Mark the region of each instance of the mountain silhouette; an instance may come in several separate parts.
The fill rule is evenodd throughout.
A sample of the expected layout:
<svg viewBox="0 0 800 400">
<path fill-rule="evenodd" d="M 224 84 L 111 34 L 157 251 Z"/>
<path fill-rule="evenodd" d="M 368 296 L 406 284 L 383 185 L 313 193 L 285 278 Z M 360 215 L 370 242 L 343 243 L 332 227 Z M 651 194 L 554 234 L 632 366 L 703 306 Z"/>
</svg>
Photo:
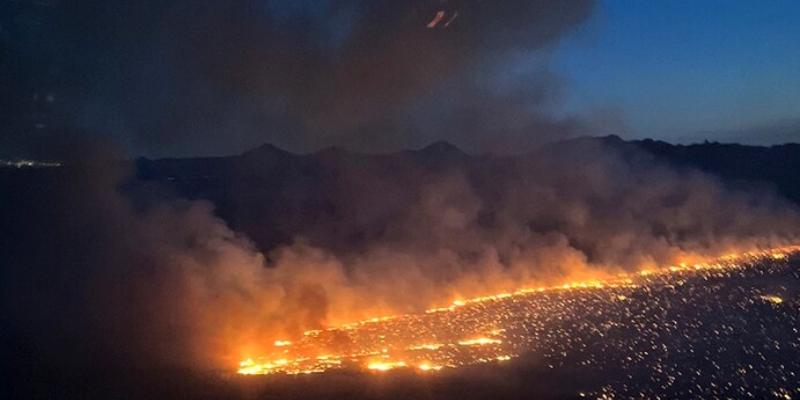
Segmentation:
<svg viewBox="0 0 800 400">
<path fill-rule="evenodd" d="M 518 173 L 520 165 L 539 158 L 559 158 L 558 168 L 568 168 L 571 164 L 606 153 L 631 166 L 661 164 L 680 171 L 700 170 L 717 178 L 730 188 L 775 192 L 800 206 L 800 145 L 790 144 L 768 147 L 713 143 L 678 145 L 652 140 L 626 141 L 617 136 L 600 137 L 585 137 L 553 143 L 531 153 L 512 156 L 486 156 L 470 155 L 448 142 L 440 141 L 420 149 L 384 154 L 365 154 L 334 147 L 303 155 L 298 155 L 267 145 L 230 157 L 149 160 L 137 159 L 137 179 L 141 182 L 155 182 L 168 187 L 180 197 L 208 200 L 215 204 L 217 213 L 235 229 L 244 232 L 264 249 L 290 242 L 298 234 L 324 228 L 332 231 L 317 232 L 320 238 L 335 238 L 343 244 L 325 243 L 328 247 L 366 245 L 372 238 L 386 234 L 380 220 L 392 218 L 391 211 L 410 203 L 422 185 L 434 176 L 450 171 L 460 171 L 480 190 L 491 194 L 498 182 Z M 355 218 L 350 205 L 354 202 L 347 196 L 364 192 L 377 199 L 368 212 L 376 223 L 350 227 L 346 222 Z M 486 215 L 482 221 L 491 224 L 492 216 Z"/>
</svg>

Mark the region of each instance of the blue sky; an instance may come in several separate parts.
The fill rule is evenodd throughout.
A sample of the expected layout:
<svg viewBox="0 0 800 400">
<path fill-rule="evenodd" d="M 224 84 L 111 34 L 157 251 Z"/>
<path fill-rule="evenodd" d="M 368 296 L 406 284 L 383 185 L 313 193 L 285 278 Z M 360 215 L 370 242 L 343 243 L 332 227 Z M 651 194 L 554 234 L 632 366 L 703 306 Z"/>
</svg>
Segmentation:
<svg viewBox="0 0 800 400">
<path fill-rule="evenodd" d="M 670 141 L 693 142 L 705 139 L 765 144 L 790 139 L 800 142 L 800 0 L 769 1 L 713 1 L 709 0 L 675 1 L 653 0 L 641 1 L 603 0 L 591 20 L 563 42 L 556 51 L 556 67 L 565 77 L 568 85 L 564 108 L 568 112 L 591 112 L 602 110 L 620 114 L 628 131 L 622 135 L 631 138 L 652 137 Z"/>
</svg>

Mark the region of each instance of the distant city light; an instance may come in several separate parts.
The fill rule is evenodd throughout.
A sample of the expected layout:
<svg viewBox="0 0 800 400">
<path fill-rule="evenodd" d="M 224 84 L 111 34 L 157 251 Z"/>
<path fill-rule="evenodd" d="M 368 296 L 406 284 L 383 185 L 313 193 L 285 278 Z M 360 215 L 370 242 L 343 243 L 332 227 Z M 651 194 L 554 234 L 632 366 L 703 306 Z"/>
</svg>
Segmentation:
<svg viewBox="0 0 800 400">
<path fill-rule="evenodd" d="M 0 160 L 0 168 L 47 168 L 60 167 L 62 163 L 52 162 L 46 162 L 30 160 L 16 160 L 12 161 L 6 160 Z"/>
</svg>

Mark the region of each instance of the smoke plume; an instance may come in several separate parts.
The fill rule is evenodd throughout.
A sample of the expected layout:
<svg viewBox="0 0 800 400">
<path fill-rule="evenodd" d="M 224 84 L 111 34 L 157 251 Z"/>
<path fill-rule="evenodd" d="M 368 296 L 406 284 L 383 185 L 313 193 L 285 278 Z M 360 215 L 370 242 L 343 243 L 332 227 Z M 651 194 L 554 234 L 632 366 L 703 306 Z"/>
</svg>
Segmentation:
<svg viewBox="0 0 800 400">
<path fill-rule="evenodd" d="M 392 313 L 417 312 L 458 299 L 611 274 L 791 242 L 799 238 L 800 213 L 775 195 L 731 189 L 710 175 L 668 166 L 647 155 L 598 142 L 585 142 L 520 157 L 475 157 L 440 144 L 424 151 L 375 156 L 333 152 L 307 156 L 286 155 L 280 170 L 309 169 L 315 164 L 323 174 L 308 182 L 288 174 L 286 180 L 233 195 L 240 199 L 255 195 L 248 224 L 224 222 L 209 201 L 181 199 L 169 190 L 131 176 L 127 167 L 106 159 L 47 172 L 4 175 L 4 185 L 17 195 L 4 198 L 3 273 L 3 343 L 30 363 L 94 366 L 117 363 L 186 365 L 199 368 L 228 366 L 279 339 L 291 338 L 300 332 Z M 290 237 L 285 241 L 266 242 L 252 226 L 269 226 Z M 254 172 L 236 168 L 226 179 L 236 180 Z"/>
<path fill-rule="evenodd" d="M 79 3 L 56 2 L 29 17 L 39 22 L 27 31 L 14 29 L 3 43 L 15 62 L 3 61 L 9 87 L 19 87 L 16 102 L 31 108 L 26 89 L 50 100 L 35 113 L 53 113 L 49 121 L 42 121 L 45 133 L 49 128 L 76 127 L 114 139 L 130 152 L 155 156 L 230 154 L 267 142 L 296 151 L 312 151 L 331 144 L 375 152 L 421 146 L 438 139 L 447 139 L 467 149 L 509 150 L 573 132 L 585 124 L 577 118 L 557 118 L 546 113 L 546 106 L 559 95 L 561 84 L 547 64 L 549 49 L 590 16 L 595 2 L 458 0 L 308 1 L 135 1 L 113 2 L 92 0 Z M 40 128 L 30 133 L 19 127 L 8 131 L 11 145 L 49 139 Z M 15 110 L 2 115 L 6 126 L 25 112 L 9 101 Z M 483 129 L 463 130 L 478 121 Z M 431 24 L 441 14 L 441 22 Z"/>
<path fill-rule="evenodd" d="M 368 155 L 332 148 L 304 156 L 263 149 L 221 160 L 160 161 L 168 172 L 149 181 L 107 148 L 78 145 L 87 135 L 68 136 L 44 136 L 66 166 L 51 170 L 0 171 L 0 262 L 2 266 L 2 350 L 20 365 L 94 366 L 119 364 L 143 366 L 158 364 L 226 368 L 274 341 L 314 329 L 385 314 L 415 312 L 463 298 L 622 272 L 798 240 L 798 210 L 771 193 L 735 189 L 713 177 L 693 170 L 675 168 L 628 148 L 589 141 L 556 146 L 514 157 L 470 156 L 442 142 L 421 151 Z M 548 51 L 592 13 L 594 1 L 463 0 L 229 1 L 197 0 L 87 1 L 57 4 L 32 31 L 36 46 L 2 37 L 0 53 L 14 55 L 14 66 L 0 59 L 1 82 L 21 98 L 44 75 L 54 87 L 52 127 L 77 127 L 103 133 L 129 151 L 161 155 L 233 152 L 265 142 L 303 152 L 330 145 L 372 150 L 407 148 L 445 137 L 472 151 L 524 149 L 527 144 L 581 133 L 587 124 L 584 118 L 559 118 L 546 113 L 562 85 L 547 65 Z M 0 110 L 0 124 L 11 126 L 5 146 L 27 144 L 31 139 L 11 107 Z M 523 61 L 535 66 L 530 73 L 512 72 Z"/>
</svg>

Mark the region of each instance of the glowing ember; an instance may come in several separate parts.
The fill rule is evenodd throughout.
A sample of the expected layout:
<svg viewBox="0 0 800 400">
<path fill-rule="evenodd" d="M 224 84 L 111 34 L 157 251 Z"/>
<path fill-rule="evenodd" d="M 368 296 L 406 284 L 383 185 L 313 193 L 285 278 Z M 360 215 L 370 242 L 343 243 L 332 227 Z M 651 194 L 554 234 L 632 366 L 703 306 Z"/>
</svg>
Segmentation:
<svg viewBox="0 0 800 400">
<path fill-rule="evenodd" d="M 776 304 L 781 304 L 783 301 L 783 299 L 777 296 L 771 295 L 764 295 L 759 297 L 762 298 L 760 299 Z"/>
<path fill-rule="evenodd" d="M 503 342 L 500 340 L 493 339 L 487 338 L 477 338 L 479 339 L 475 339 L 463 341 L 458 342 L 459 345 L 467 346 L 478 345 L 499 344 Z"/>
<path fill-rule="evenodd" d="M 438 371 L 442 369 L 442 366 L 434 365 L 432 365 L 425 363 L 418 366 L 418 368 L 422 371 Z"/>
<path fill-rule="evenodd" d="M 653 299 L 652 307 L 659 307 L 657 293 L 667 290 L 678 290 L 689 282 L 706 282 L 749 273 L 759 261 L 784 266 L 789 254 L 800 251 L 800 246 L 761 252 L 753 252 L 735 256 L 729 255 L 712 262 L 699 264 L 682 264 L 661 269 L 644 270 L 632 275 L 624 274 L 611 279 L 569 283 L 549 288 L 529 288 L 515 292 L 455 301 L 448 307 L 431 309 L 422 314 L 401 315 L 375 318 L 328 329 L 308 331 L 294 341 L 281 340 L 274 342 L 276 351 L 261 358 L 249 358 L 241 362 L 237 371 L 241 374 L 255 375 L 279 373 L 290 374 L 313 373 L 336 369 L 364 370 L 381 372 L 401 368 L 427 372 L 481 363 L 506 361 L 530 351 L 542 352 L 544 356 L 566 357 L 568 353 L 583 346 L 577 337 L 568 337 L 571 331 L 589 332 L 600 338 L 625 319 L 637 329 L 646 329 L 637 322 L 639 317 L 630 310 L 650 304 L 642 300 Z M 773 304 L 781 304 L 785 300 L 778 296 L 755 293 L 750 298 L 758 298 Z M 552 333 L 557 328 L 561 334 Z"/>
<path fill-rule="evenodd" d="M 387 371 L 399 367 L 407 367 L 404 361 L 394 363 L 388 362 L 382 363 L 384 362 L 371 363 L 366 367 L 370 370 L 379 371 Z"/>
</svg>

